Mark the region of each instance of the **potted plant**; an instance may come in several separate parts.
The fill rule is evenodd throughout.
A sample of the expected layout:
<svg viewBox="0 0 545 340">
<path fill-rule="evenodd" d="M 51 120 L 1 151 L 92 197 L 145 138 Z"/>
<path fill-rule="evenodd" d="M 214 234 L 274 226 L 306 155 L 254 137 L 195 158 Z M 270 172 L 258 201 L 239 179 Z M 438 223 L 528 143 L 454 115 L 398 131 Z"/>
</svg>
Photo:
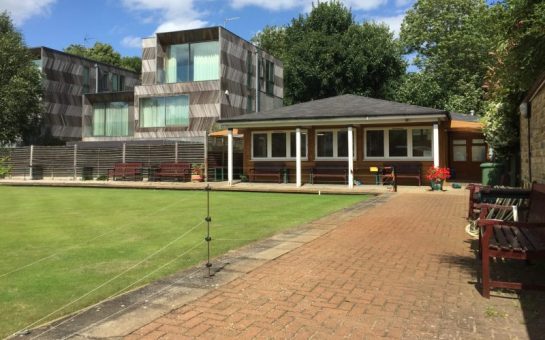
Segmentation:
<svg viewBox="0 0 545 340">
<path fill-rule="evenodd" d="M 450 178 L 450 172 L 449 168 L 443 167 L 432 167 L 428 169 L 426 178 L 430 181 L 430 185 L 432 190 L 443 190 L 443 184 L 446 179 Z"/>
<path fill-rule="evenodd" d="M 191 178 L 192 182 L 202 182 L 203 180 L 203 174 L 204 168 L 203 164 L 199 163 L 193 163 L 191 167 Z"/>
</svg>

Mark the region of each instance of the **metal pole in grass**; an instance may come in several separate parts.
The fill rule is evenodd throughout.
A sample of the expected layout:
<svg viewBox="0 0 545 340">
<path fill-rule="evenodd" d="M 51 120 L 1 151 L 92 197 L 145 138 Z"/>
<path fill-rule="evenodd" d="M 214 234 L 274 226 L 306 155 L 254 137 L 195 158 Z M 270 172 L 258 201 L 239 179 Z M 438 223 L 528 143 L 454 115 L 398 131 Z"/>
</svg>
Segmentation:
<svg viewBox="0 0 545 340">
<path fill-rule="evenodd" d="M 210 243 L 212 239 L 210 235 L 210 225 L 211 221 L 210 212 L 210 194 L 211 188 L 209 184 L 205 187 L 205 190 L 207 194 L 207 215 L 205 219 L 207 223 L 207 237 L 206 235 L 205 240 L 207 243 L 207 261 L 206 266 L 208 270 L 208 276 L 211 277 L 211 268 L 212 264 L 210 262 Z"/>
</svg>

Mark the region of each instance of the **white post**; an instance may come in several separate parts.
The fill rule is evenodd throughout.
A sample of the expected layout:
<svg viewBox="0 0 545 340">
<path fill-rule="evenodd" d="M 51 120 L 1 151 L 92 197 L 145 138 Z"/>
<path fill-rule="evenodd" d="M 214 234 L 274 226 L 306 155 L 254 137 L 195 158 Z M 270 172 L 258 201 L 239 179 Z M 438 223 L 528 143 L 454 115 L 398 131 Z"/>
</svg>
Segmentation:
<svg viewBox="0 0 545 340">
<path fill-rule="evenodd" d="M 301 130 L 300 128 L 296 128 L 296 187 L 301 187 L 302 185 L 302 178 L 301 174 L 302 170 L 301 161 Z"/>
<path fill-rule="evenodd" d="M 206 184 L 208 181 L 208 132 L 205 132 L 204 139 L 204 177 Z"/>
<path fill-rule="evenodd" d="M 233 131 L 230 127 L 228 130 L 227 138 L 228 136 L 228 182 L 229 186 L 233 186 Z"/>
<path fill-rule="evenodd" d="M 353 171 L 353 165 L 354 161 L 353 154 L 354 149 L 353 146 L 353 127 L 349 126 L 351 127 L 348 127 L 348 176 L 348 186 L 351 190 L 353 187 L 354 180 Z"/>
<path fill-rule="evenodd" d="M 74 144 L 73 157 L 73 180 L 76 180 L 77 178 L 77 144 Z"/>
<path fill-rule="evenodd" d="M 438 124 L 433 124 L 433 153 L 434 167 L 438 167 L 440 166 L 439 157 L 439 129 Z"/>
<path fill-rule="evenodd" d="M 175 142 L 175 153 L 174 160 L 175 158 L 175 163 L 178 163 L 178 142 Z"/>
<path fill-rule="evenodd" d="M 123 143 L 122 146 L 122 163 L 125 163 L 126 157 L 126 143 Z"/>
<path fill-rule="evenodd" d="M 33 174 L 33 159 L 34 149 L 34 145 L 31 145 L 30 147 L 30 151 L 29 168 L 29 175 L 31 180 L 32 180 Z"/>
</svg>

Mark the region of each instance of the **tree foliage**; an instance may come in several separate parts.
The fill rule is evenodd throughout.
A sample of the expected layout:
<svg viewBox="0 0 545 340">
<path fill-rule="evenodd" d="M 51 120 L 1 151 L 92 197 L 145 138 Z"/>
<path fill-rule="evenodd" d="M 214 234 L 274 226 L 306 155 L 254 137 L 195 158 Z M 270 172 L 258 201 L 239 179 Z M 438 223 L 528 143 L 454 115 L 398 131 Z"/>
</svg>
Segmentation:
<svg viewBox="0 0 545 340">
<path fill-rule="evenodd" d="M 88 48 L 80 44 L 71 44 L 63 50 L 68 53 L 88 58 L 93 60 L 128 69 L 138 73 L 141 73 L 141 59 L 138 57 L 122 57 L 111 45 L 106 43 L 96 42 L 93 47 Z"/>
<path fill-rule="evenodd" d="M 35 135 L 40 123 L 41 111 L 40 99 L 42 94 L 42 89 L 40 73 L 33 63 L 33 59 L 21 35 L 14 27 L 6 11 L 0 13 L 0 145 L 21 142 L 28 142 L 29 136 Z"/>
<path fill-rule="evenodd" d="M 286 104 L 296 103 L 350 93 L 380 98 L 391 98 L 395 86 L 405 70 L 405 63 L 401 55 L 402 51 L 397 41 L 386 25 L 367 22 L 360 24 L 355 22 L 351 11 L 338 1 L 317 3 L 308 15 L 302 15 L 293 19 L 289 25 L 282 27 L 268 26 L 252 40 L 265 50 L 282 59 L 284 66 L 284 97 Z"/>
<path fill-rule="evenodd" d="M 414 63 L 422 74 L 407 76 L 396 98 L 400 101 L 465 113 L 474 110 L 478 113 L 483 113 L 483 79 L 491 60 L 489 53 L 494 43 L 495 32 L 489 27 L 488 6 L 484 0 L 419 0 L 407 13 L 401 28 L 400 38 L 407 54 L 415 53 Z M 427 90 L 424 94 L 418 93 L 421 89 Z"/>
<path fill-rule="evenodd" d="M 485 135 L 489 144 L 493 146 L 500 158 L 504 158 L 518 150 L 518 142 L 519 122 L 518 107 L 525 95 L 539 75 L 545 71 L 545 3 L 541 1 L 529 0 L 507 0 L 496 4 L 491 8 L 492 16 L 496 29 L 504 34 L 494 47 L 491 54 L 494 59 L 490 66 L 486 79 L 486 85 L 488 89 L 488 104 L 485 114 Z"/>
</svg>

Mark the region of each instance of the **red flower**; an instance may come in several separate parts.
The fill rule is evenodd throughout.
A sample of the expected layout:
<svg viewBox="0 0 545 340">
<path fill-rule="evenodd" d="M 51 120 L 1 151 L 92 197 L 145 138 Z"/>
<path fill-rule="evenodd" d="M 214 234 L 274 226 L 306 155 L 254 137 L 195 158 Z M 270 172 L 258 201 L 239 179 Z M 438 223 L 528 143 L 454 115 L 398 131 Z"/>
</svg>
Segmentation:
<svg viewBox="0 0 545 340">
<path fill-rule="evenodd" d="M 443 181 L 449 178 L 450 178 L 450 169 L 448 168 L 434 167 L 430 167 L 427 172 L 426 178 L 431 181 L 437 181 L 435 182 Z"/>
</svg>

